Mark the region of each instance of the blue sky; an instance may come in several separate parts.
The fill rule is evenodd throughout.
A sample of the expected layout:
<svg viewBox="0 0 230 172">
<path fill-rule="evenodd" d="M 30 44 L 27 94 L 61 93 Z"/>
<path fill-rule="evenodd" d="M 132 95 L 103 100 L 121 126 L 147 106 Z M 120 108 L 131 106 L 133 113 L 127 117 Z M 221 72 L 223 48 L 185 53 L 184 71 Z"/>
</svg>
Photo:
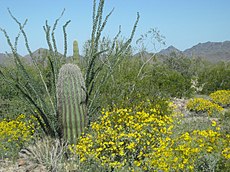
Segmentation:
<svg viewBox="0 0 230 172">
<path fill-rule="evenodd" d="M 151 28 L 157 28 L 161 34 L 165 36 L 166 46 L 162 48 L 172 45 L 181 50 L 189 48 L 196 44 L 209 41 L 218 42 L 230 40 L 230 0 L 105 0 L 105 14 L 109 12 L 114 6 L 115 9 L 107 24 L 104 35 L 112 37 L 116 34 L 120 24 L 122 28 L 122 36 L 128 37 L 136 18 L 136 13 L 140 12 L 140 19 L 132 46 L 136 46 L 135 42 L 141 35 L 145 33 Z M 52 26 L 57 16 L 58 18 L 64 8 L 66 9 L 65 13 L 59 24 L 56 34 L 59 52 L 63 52 L 63 36 L 61 32 L 62 26 L 67 20 L 72 20 L 67 29 L 68 37 L 68 54 L 71 55 L 72 51 L 72 43 L 74 39 L 78 40 L 81 52 L 84 41 L 89 40 L 92 26 L 92 5 L 93 0 L 41 0 L 37 1 L 27 0 L 0 0 L 0 27 L 6 29 L 12 39 L 17 35 L 18 30 L 18 26 L 10 17 L 7 11 L 8 7 L 21 23 L 28 17 L 28 23 L 25 30 L 28 36 L 31 49 L 34 50 L 41 47 L 46 48 L 47 46 L 43 29 L 46 19 Z M 0 52 L 10 51 L 2 33 L 0 33 Z M 18 47 L 18 52 L 23 55 L 27 54 L 23 40 L 21 38 Z"/>
</svg>

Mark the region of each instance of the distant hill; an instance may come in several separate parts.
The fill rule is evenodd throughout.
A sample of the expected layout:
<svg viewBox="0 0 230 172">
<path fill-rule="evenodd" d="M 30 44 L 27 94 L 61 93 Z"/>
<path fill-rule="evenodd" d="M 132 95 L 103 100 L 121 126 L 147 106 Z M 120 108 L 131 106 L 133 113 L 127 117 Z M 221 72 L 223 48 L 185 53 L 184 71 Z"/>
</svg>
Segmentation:
<svg viewBox="0 0 230 172">
<path fill-rule="evenodd" d="M 40 48 L 38 49 L 33 52 L 32 52 L 34 57 L 36 57 L 36 58 L 41 60 L 47 57 L 46 54 L 48 54 L 49 50 L 44 48 Z M 8 55 L 1 53 L 0 54 L 0 64 L 3 64 L 12 63 L 12 57 L 9 57 Z M 29 54 L 27 55 L 23 56 L 25 57 L 19 55 L 22 61 L 26 62 L 30 64 L 32 63 L 32 60 Z M 59 54 L 61 55 L 60 52 Z"/>
<path fill-rule="evenodd" d="M 155 53 L 150 53 L 146 51 L 142 51 L 144 52 L 139 52 L 134 55 L 134 57 L 144 57 L 148 59 L 149 58 L 153 56 L 154 54 Z"/>
<path fill-rule="evenodd" d="M 162 50 L 157 54 L 169 56 L 172 53 L 174 53 L 178 55 L 183 55 L 189 57 L 198 57 L 203 58 L 212 62 L 225 61 L 229 61 L 230 59 L 230 41 L 226 41 L 224 42 L 212 42 L 200 43 L 190 48 L 185 50 L 186 51 L 181 51 L 176 48 L 172 46 L 170 46 L 167 48 Z"/>
<path fill-rule="evenodd" d="M 44 48 L 40 48 L 38 49 L 33 52 L 33 56 L 38 58 L 39 59 L 45 58 L 47 56 L 45 55 L 49 53 L 49 50 Z M 31 58 L 29 54 L 25 56 L 24 57 L 24 58 L 31 61 Z M 62 56 L 64 55 L 58 52 L 59 57 L 60 56 Z M 73 56 L 71 56 L 66 57 L 69 58 Z M 81 58 L 82 58 L 81 54 L 80 57 Z"/>
<path fill-rule="evenodd" d="M 46 54 L 48 54 L 49 50 L 44 48 L 40 48 L 38 49 L 33 52 L 33 56 L 37 57 L 41 57 L 40 58 Z M 29 54 L 27 55 L 25 55 L 24 58 L 29 59 L 31 58 Z"/>
<path fill-rule="evenodd" d="M 177 55 L 181 55 L 189 57 L 199 57 L 213 62 L 224 61 L 230 61 L 230 41 L 225 41 L 223 42 L 212 42 L 200 43 L 192 47 L 185 50 L 186 51 L 181 51 L 173 46 L 169 46 L 168 48 L 164 49 L 157 53 L 157 55 L 164 56 L 168 56 L 172 53 L 174 53 Z M 34 56 L 41 58 L 45 57 L 45 54 L 47 54 L 49 50 L 44 48 L 40 48 L 33 52 Z M 134 57 L 138 57 L 139 56 L 147 58 L 151 57 L 154 53 L 145 52 L 141 52 L 143 53 L 138 53 L 134 55 Z M 3 64 L 4 59 L 6 59 L 7 55 L 0 53 L 0 64 Z M 29 54 L 23 57 L 30 62 L 31 62 L 31 58 Z M 62 55 L 61 53 L 58 54 Z M 79 57 L 82 58 L 82 56 Z"/>
<path fill-rule="evenodd" d="M 183 53 L 184 54 L 187 56 L 195 56 L 202 57 L 208 60 L 216 62 L 215 61 L 225 60 L 223 61 L 230 60 L 230 41 L 226 41 L 224 42 L 212 42 L 200 43 L 196 45 L 191 48 L 185 50 Z"/>
<path fill-rule="evenodd" d="M 171 53 L 182 54 L 183 54 L 181 51 L 173 46 L 169 46 L 168 48 L 162 50 L 157 54 L 163 55 L 167 55 L 167 56 L 171 54 Z"/>
</svg>

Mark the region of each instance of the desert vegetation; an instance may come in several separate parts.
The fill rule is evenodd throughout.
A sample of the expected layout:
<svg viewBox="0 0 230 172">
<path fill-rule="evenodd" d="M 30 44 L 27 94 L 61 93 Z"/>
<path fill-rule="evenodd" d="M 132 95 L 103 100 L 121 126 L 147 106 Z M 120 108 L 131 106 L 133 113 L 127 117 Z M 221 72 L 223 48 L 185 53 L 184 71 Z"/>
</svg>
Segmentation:
<svg viewBox="0 0 230 172">
<path fill-rule="evenodd" d="M 101 36 L 112 11 L 104 17 L 103 13 L 104 5 L 104 0 L 100 0 L 98 4 L 94 0 L 93 11 L 93 23 L 91 37 L 85 44 L 83 57 L 79 56 L 78 41 L 73 42 L 73 56 L 67 58 L 67 36 L 66 29 L 70 21 L 66 22 L 63 26 L 64 44 L 64 53 L 59 53 L 56 44 L 55 30 L 59 25 L 60 18 L 64 15 L 64 11 L 51 27 L 46 20 L 44 29 L 49 50 L 38 55 L 31 51 L 25 29 L 27 21 L 21 23 L 9 10 L 9 14 L 19 27 L 19 32 L 13 43 L 8 34 L 2 27 L 0 31 L 5 37 L 12 51 L 8 56 L 14 63 L 5 64 L 0 66 L 0 171 L 101 171 L 155 171 L 159 172 L 164 171 L 230 171 L 230 61 L 224 61 L 213 63 L 197 57 L 188 57 L 174 53 L 167 55 L 152 54 L 146 55 L 144 44 L 145 37 L 141 36 L 138 41 L 143 48 L 135 56 L 131 45 L 139 20 L 139 13 L 134 23 L 128 39 L 121 39 L 121 29 L 113 39 Z M 29 62 L 22 58 L 17 52 L 18 39 L 21 35 L 24 39 L 25 45 L 31 58 Z M 149 35 L 160 44 L 164 43 L 163 38 L 157 30 L 151 29 L 145 36 Z"/>
</svg>

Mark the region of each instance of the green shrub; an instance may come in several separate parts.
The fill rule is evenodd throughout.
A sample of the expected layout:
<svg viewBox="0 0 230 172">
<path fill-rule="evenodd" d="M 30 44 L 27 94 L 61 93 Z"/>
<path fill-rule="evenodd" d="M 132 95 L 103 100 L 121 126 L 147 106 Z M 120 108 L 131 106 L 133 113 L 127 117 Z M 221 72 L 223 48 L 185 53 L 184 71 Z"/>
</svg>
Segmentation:
<svg viewBox="0 0 230 172">
<path fill-rule="evenodd" d="M 147 99 L 156 99 L 164 97 L 168 98 L 169 97 L 190 97 L 194 91 L 191 87 L 191 82 L 190 78 L 186 78 L 180 73 L 174 70 L 168 69 L 166 66 L 159 62 L 151 62 L 145 65 L 140 75 L 138 76 L 139 71 L 143 63 L 141 59 L 134 57 L 124 57 L 125 59 L 119 64 L 118 68 L 114 71 L 112 76 L 102 87 L 100 98 L 101 107 L 112 107 L 115 105 L 121 105 L 126 104 L 126 108 L 130 104 L 134 104 Z"/>
<path fill-rule="evenodd" d="M 229 90 L 230 88 L 230 62 L 220 62 L 216 64 L 208 64 L 201 69 L 204 69 L 200 72 L 199 73 L 199 83 L 203 83 L 205 84 L 202 92 L 204 94 L 209 94 L 217 90 Z"/>
<path fill-rule="evenodd" d="M 192 93 L 191 85 L 190 81 L 190 78 L 187 78 L 185 77 L 180 73 L 176 71 L 172 70 L 165 69 L 163 70 L 161 76 L 160 75 L 158 79 L 155 80 L 159 81 L 156 83 L 158 87 L 159 91 L 165 94 L 170 97 L 178 97 L 176 98 L 189 97 Z M 162 71 L 157 71 L 160 72 Z"/>
</svg>

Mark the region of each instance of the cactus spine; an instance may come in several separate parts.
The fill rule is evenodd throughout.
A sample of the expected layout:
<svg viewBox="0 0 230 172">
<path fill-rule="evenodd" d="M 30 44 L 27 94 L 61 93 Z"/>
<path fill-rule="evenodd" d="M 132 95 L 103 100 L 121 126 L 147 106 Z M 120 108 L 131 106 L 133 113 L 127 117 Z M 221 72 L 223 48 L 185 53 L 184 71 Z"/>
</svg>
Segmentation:
<svg viewBox="0 0 230 172">
<path fill-rule="evenodd" d="M 75 40 L 73 43 L 73 60 L 75 64 L 79 65 L 80 61 L 79 53 L 78 42 Z"/>
<path fill-rule="evenodd" d="M 61 68 L 59 72 L 57 84 L 57 98 L 58 114 L 59 122 L 61 123 L 60 127 L 61 133 L 63 138 L 71 144 L 76 144 L 77 138 L 81 135 L 85 128 L 87 124 L 87 111 L 85 101 L 86 97 L 85 88 L 85 83 L 81 72 L 78 66 L 73 64 L 66 64 L 61 67 Z"/>
</svg>

